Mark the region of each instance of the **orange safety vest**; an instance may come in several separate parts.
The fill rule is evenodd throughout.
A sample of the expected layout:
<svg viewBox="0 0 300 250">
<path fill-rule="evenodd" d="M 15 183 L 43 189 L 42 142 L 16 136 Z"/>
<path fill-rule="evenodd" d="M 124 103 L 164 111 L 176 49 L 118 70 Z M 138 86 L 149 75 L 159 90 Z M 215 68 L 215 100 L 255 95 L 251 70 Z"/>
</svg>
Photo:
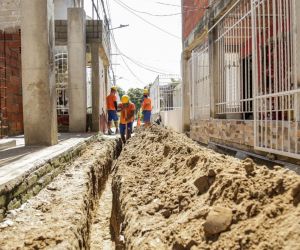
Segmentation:
<svg viewBox="0 0 300 250">
<path fill-rule="evenodd" d="M 107 111 L 108 110 L 116 110 L 115 107 L 114 103 L 117 101 L 117 97 L 114 95 L 108 95 L 106 98 Z"/>
<path fill-rule="evenodd" d="M 131 117 L 129 121 L 126 122 L 126 116 L 128 117 L 130 113 L 135 111 L 135 105 L 133 103 L 129 103 L 129 104 L 126 108 L 123 104 L 119 104 L 119 108 L 121 108 L 121 112 L 120 123 L 122 124 L 126 124 L 134 121 L 134 116 Z"/>
<path fill-rule="evenodd" d="M 148 111 L 152 111 L 152 102 L 151 98 L 147 97 L 145 97 L 142 104 L 142 109 Z"/>
</svg>

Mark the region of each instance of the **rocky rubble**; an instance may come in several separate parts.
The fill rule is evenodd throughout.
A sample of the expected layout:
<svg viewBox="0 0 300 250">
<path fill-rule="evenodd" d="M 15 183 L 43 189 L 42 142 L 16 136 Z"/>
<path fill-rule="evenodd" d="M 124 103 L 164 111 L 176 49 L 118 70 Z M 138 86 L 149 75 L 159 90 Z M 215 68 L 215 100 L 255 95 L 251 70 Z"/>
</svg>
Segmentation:
<svg viewBox="0 0 300 250">
<path fill-rule="evenodd" d="M 293 172 L 276 166 L 272 171 L 265 166 L 258 166 L 250 158 L 242 161 L 232 157 L 216 153 L 209 149 L 200 146 L 185 136 L 159 127 L 154 126 L 146 130 L 139 130 L 125 147 L 118 161 L 113 179 L 113 208 L 111 223 L 115 240 L 119 249 L 239 249 L 300 249 L 300 177 Z"/>
</svg>

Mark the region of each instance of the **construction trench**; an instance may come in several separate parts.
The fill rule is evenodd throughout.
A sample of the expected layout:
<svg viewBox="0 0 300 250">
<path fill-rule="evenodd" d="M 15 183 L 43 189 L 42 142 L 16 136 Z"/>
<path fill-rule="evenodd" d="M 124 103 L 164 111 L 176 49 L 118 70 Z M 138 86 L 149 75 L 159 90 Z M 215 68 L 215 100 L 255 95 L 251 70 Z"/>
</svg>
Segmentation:
<svg viewBox="0 0 300 250">
<path fill-rule="evenodd" d="M 114 138 L 100 137 L 92 143 L 75 159 L 65 166 L 64 170 L 39 192 L 16 209 L 8 210 L 0 225 L 0 249 L 159 249 L 296 249 L 300 249 L 300 176 L 294 172 L 278 166 L 268 167 L 256 164 L 249 158 L 242 161 L 227 155 L 218 153 L 199 145 L 184 135 L 156 126 L 146 129 L 139 129 L 123 148 L 119 140 Z"/>
</svg>

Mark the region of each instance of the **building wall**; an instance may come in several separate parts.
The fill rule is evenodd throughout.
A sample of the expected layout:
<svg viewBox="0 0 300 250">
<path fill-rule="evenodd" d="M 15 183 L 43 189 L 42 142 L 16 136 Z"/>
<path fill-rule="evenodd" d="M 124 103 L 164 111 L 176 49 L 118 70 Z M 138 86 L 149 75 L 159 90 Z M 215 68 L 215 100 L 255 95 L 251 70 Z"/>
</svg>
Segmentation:
<svg viewBox="0 0 300 250">
<path fill-rule="evenodd" d="M 177 109 L 168 111 L 164 111 L 160 112 L 161 117 L 162 119 L 162 123 L 163 125 L 172 129 L 178 132 L 182 132 L 183 131 L 182 126 L 182 109 L 181 108 Z"/>
<path fill-rule="evenodd" d="M 20 25 L 20 0 L 1 0 L 0 3 L 0 30 L 10 31 L 14 30 L 15 31 Z"/>
<path fill-rule="evenodd" d="M 254 152 L 259 153 L 263 153 L 261 152 L 255 151 L 255 147 L 254 120 L 235 120 L 213 119 L 208 120 L 199 120 L 191 122 L 191 129 L 190 136 L 192 139 L 200 142 L 206 144 L 213 142 L 236 148 L 240 149 Z M 283 147 L 286 152 L 290 148 L 293 153 L 295 150 L 296 143 L 298 143 L 298 155 L 300 152 L 300 141 L 296 138 L 300 138 L 299 122 L 296 126 L 295 122 L 291 125 L 285 122 L 279 122 L 273 121 L 272 128 L 270 126 L 265 132 L 266 138 L 268 138 L 264 143 L 269 146 L 273 143 L 272 147 L 276 149 L 276 145 L 280 149 Z M 283 134 L 278 133 L 278 131 L 286 131 L 291 126 L 294 130 L 292 132 L 296 135 L 292 140 Z M 275 140 L 276 136 L 279 136 L 279 144 L 275 145 Z M 298 128 L 297 130 L 294 129 Z"/>
<path fill-rule="evenodd" d="M 197 25 L 204 15 L 209 2 L 209 0 L 183 0 L 183 39 L 186 39 L 192 31 Z"/>
<path fill-rule="evenodd" d="M 67 20 L 67 9 L 71 7 L 74 7 L 74 0 L 54 0 L 54 12 L 55 20 Z"/>
<path fill-rule="evenodd" d="M 296 62 L 300 60 L 292 53 L 298 50 L 298 43 L 291 44 L 289 40 L 298 39 L 292 31 L 290 24 L 294 27 L 298 26 L 299 20 L 289 13 L 280 17 L 285 10 L 290 10 L 297 6 L 298 1 L 284 1 L 281 9 L 281 1 L 260 1 L 250 12 L 253 1 L 247 0 L 211 0 L 208 12 L 194 24 L 201 13 L 199 10 L 198 16 L 183 14 L 184 26 L 184 45 L 182 65 L 183 77 L 183 86 L 186 86 L 183 92 L 183 108 L 184 126 L 190 125 L 190 134 L 193 139 L 203 143 L 213 142 L 265 155 L 269 153 L 274 154 L 280 159 L 288 158 L 293 159 L 298 159 L 300 154 L 300 136 L 299 105 L 297 101 L 298 94 L 290 93 L 289 89 L 295 89 L 294 80 L 289 77 L 297 75 L 296 66 L 289 62 L 284 67 L 276 62 L 282 62 L 287 57 Z M 207 42 L 208 49 L 207 53 L 209 70 L 207 75 L 199 65 L 205 57 L 200 52 Z M 208 75 L 207 86 L 209 92 L 205 94 L 210 96 L 210 100 L 204 100 L 197 92 L 203 93 L 201 82 Z M 208 116 L 194 115 L 200 101 L 204 104 L 200 108 L 208 106 Z M 282 76 L 278 81 L 276 72 L 281 72 Z M 265 18 L 271 16 L 275 17 L 266 23 Z M 277 53 L 280 49 L 278 44 L 282 46 L 284 53 Z M 256 59 L 252 54 L 252 47 L 257 53 Z M 272 93 L 271 97 L 264 99 L 268 93 Z M 282 37 L 286 38 L 279 43 L 278 39 Z M 253 89 L 259 89 L 257 93 L 253 93 Z M 257 30 L 257 37 L 252 34 Z M 267 2 L 270 7 L 265 9 Z M 207 64 L 201 65 L 206 69 Z M 186 0 L 185 3 L 194 4 Z M 190 108 L 192 112 L 185 112 Z M 249 119 L 256 118 L 255 122 Z M 288 86 L 279 88 L 275 86 Z M 239 72 L 239 78 L 235 77 Z M 283 67 L 288 70 L 282 71 Z M 252 20 L 257 20 L 258 24 Z"/>
<path fill-rule="evenodd" d="M 100 114 L 102 114 L 102 109 L 106 110 L 106 105 L 107 87 L 105 81 L 105 73 L 106 75 L 105 68 L 103 62 L 103 61 L 100 56 L 99 61 L 99 67 L 100 67 L 99 71 L 100 77 L 99 75 L 100 87 L 100 103 L 99 101 L 100 109 Z"/>
<path fill-rule="evenodd" d="M 1 79 L 0 81 L 2 86 L 7 85 L 6 96 L 6 104 L 2 103 L 2 108 L 5 104 L 7 109 L 8 125 L 8 135 L 15 135 L 23 133 L 23 118 L 22 95 L 21 66 L 21 39 L 19 31 L 11 34 L 8 34 L 0 31 L 0 57 Z"/>
<path fill-rule="evenodd" d="M 213 119 L 207 120 L 201 120 L 193 121 L 191 125 L 191 132 L 190 134 L 191 138 L 200 142 L 207 144 L 210 142 L 222 143 L 228 146 L 237 147 L 241 149 L 254 149 L 254 122 L 252 121 L 235 120 Z"/>
</svg>

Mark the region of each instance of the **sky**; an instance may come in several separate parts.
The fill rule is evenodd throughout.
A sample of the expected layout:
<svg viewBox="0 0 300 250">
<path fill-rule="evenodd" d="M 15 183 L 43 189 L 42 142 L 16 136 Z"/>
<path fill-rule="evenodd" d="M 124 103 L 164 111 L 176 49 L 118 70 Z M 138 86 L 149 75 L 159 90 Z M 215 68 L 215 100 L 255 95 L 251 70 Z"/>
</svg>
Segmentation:
<svg viewBox="0 0 300 250">
<path fill-rule="evenodd" d="M 111 17 L 111 28 L 117 27 L 121 24 L 125 25 L 129 24 L 129 26 L 121 29 L 114 29 L 113 32 L 117 45 L 123 56 L 124 62 L 120 55 L 113 56 L 112 61 L 117 85 L 126 90 L 130 88 L 141 88 L 153 82 L 159 73 L 172 74 L 176 74 L 180 75 L 180 65 L 182 45 L 181 40 L 181 29 L 180 0 L 104 0 L 105 4 L 108 4 Z M 135 10 L 149 13 L 155 15 L 168 15 L 166 16 L 153 16 L 144 13 L 132 12 L 159 28 L 155 28 L 130 12 L 123 6 L 120 5 L 123 3 Z M 91 16 L 91 0 L 85 0 L 85 7 L 87 15 Z M 134 64 L 132 61 L 147 68 L 158 72 L 152 72 Z M 115 48 L 112 41 L 113 54 L 120 54 Z M 158 29 L 163 29 L 166 33 Z"/>
</svg>

